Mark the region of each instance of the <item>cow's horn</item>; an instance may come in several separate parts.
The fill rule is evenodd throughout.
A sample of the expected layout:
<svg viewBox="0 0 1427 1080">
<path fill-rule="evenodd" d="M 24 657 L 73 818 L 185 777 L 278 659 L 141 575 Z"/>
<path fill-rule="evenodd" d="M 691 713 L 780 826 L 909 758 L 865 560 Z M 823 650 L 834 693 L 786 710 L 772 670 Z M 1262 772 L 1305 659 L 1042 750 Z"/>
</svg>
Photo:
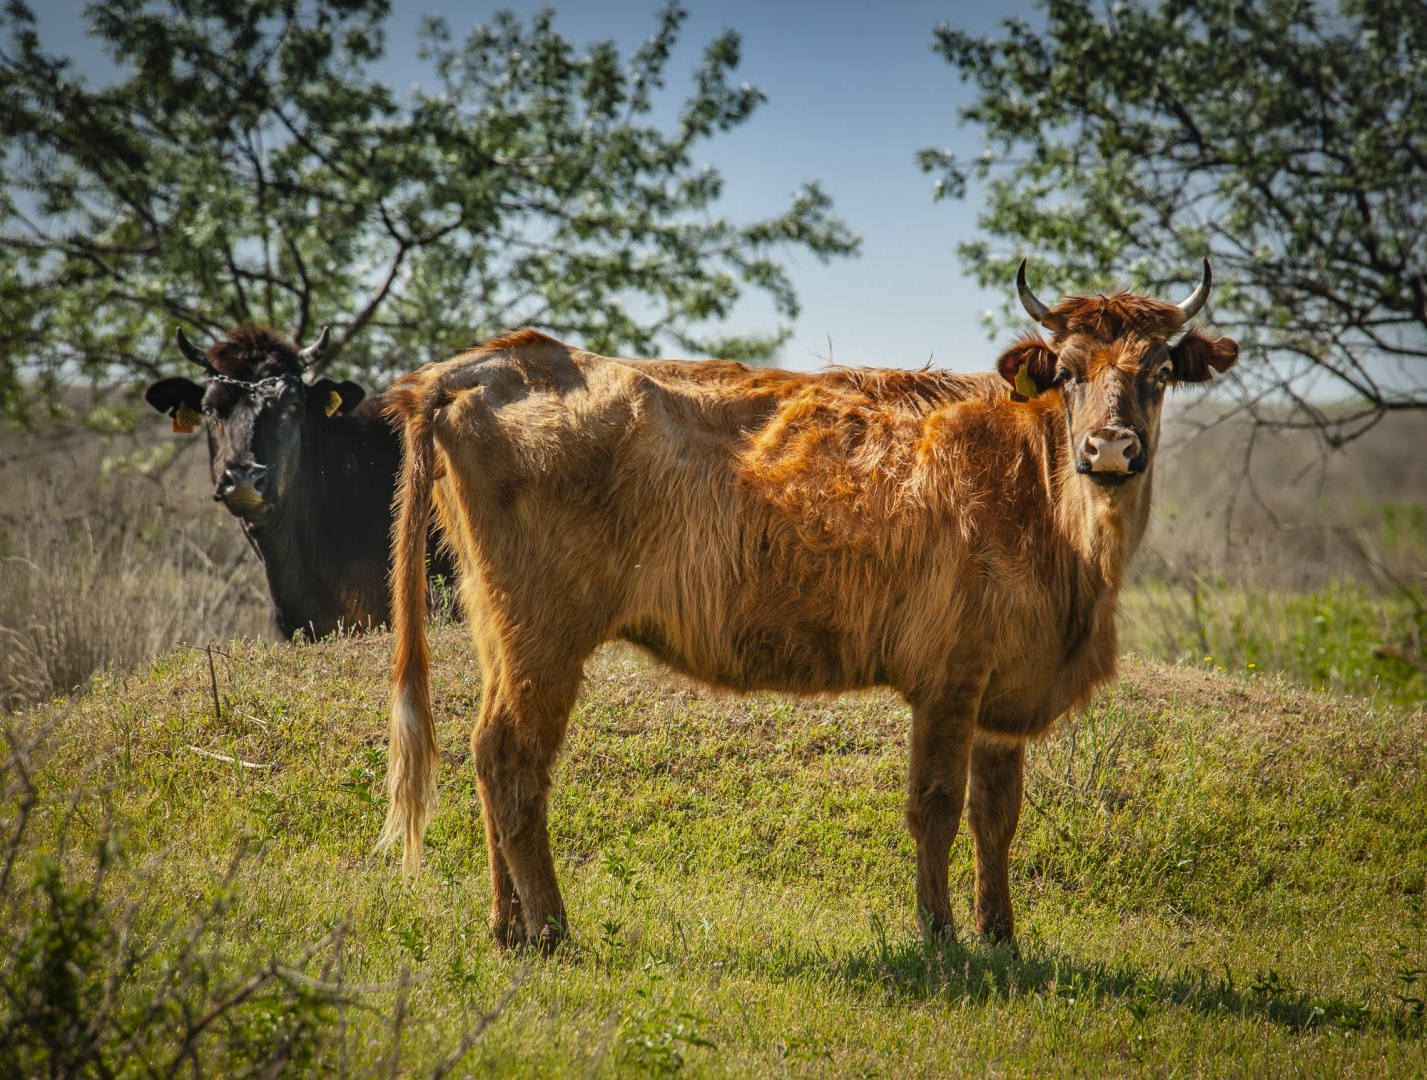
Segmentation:
<svg viewBox="0 0 1427 1080">
<path fill-rule="evenodd" d="M 330 327 L 324 325 L 317 340 L 313 344 L 299 351 L 299 358 L 305 367 L 317 359 L 327 347 L 330 336 Z"/>
<path fill-rule="evenodd" d="M 1026 271 L 1027 259 L 1023 257 L 1018 270 L 1016 283 L 1020 299 L 1027 313 L 1040 324 L 1049 328 L 1055 329 L 1049 308 L 1036 297 L 1029 287 L 1026 280 Z"/>
<path fill-rule="evenodd" d="M 190 341 L 184 333 L 180 326 L 176 331 L 176 337 L 178 346 L 183 355 L 189 360 L 207 370 L 211 370 L 211 366 L 208 362 L 205 353 Z"/>
<path fill-rule="evenodd" d="M 1209 260 L 1204 257 L 1203 264 L 1203 273 L 1201 282 L 1189 298 L 1177 305 L 1181 313 L 1181 325 L 1196 316 L 1206 303 L 1210 293 L 1212 284 L 1212 276 Z"/>
</svg>

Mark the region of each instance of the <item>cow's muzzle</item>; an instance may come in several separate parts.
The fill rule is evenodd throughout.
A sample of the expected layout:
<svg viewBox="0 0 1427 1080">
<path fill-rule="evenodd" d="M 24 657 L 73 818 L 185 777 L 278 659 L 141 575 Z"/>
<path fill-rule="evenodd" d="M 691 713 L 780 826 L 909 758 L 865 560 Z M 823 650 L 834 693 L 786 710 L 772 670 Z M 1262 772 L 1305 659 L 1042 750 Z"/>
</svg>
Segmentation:
<svg viewBox="0 0 1427 1080">
<path fill-rule="evenodd" d="M 1142 439 L 1132 429 L 1113 427 L 1098 429 L 1085 437 L 1076 459 L 1076 472 L 1089 476 L 1093 480 L 1106 486 L 1122 483 L 1145 471 L 1148 456 Z"/>
<path fill-rule="evenodd" d="M 215 489 L 214 499 L 223 503 L 235 515 L 246 518 L 251 518 L 258 515 L 268 508 L 269 504 L 265 497 L 268 480 L 268 467 L 264 465 L 249 465 L 225 469 Z"/>
</svg>

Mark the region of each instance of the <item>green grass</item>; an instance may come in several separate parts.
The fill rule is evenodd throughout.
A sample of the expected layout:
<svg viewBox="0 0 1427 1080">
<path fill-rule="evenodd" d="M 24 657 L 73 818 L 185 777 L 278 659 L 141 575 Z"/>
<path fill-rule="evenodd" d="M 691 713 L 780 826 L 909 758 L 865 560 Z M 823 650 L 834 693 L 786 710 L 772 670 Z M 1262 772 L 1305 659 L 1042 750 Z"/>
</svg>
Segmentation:
<svg viewBox="0 0 1427 1080">
<path fill-rule="evenodd" d="M 825 701 L 711 695 L 620 649 L 596 657 L 572 722 L 551 808 L 552 836 L 575 939 L 549 961 L 499 952 L 486 937 L 487 862 L 467 741 L 481 682 L 459 627 L 434 635 L 441 793 L 422 879 L 404 886 L 392 858 L 371 853 L 381 819 L 388 639 L 380 636 L 300 647 L 235 642 L 216 656 L 222 718 L 215 718 L 205 654 L 179 651 L 142 672 L 104 679 L 70 709 L 39 759 L 38 784 L 56 798 L 34 808 L 34 844 L 21 854 L 27 882 L 55 862 L 64 819 L 70 846 L 57 862 L 87 881 L 84 841 L 103 834 L 106 811 L 123 826 L 123 852 L 99 890 L 110 916 L 134 904 L 134 939 L 168 943 L 219 897 L 222 929 L 209 953 L 215 983 L 321 940 L 338 924 L 344 984 L 409 984 L 364 992 L 341 1020 L 348 1067 L 388 1067 L 397 1002 L 405 1019 L 399 1068 L 423 1075 L 514 985 L 510 998 L 452 1075 L 1000 1075 L 1085 1074 L 1396 1075 L 1425 1072 L 1427 717 L 1298 691 L 1277 680 L 1128 660 L 1121 680 L 1029 754 L 1028 797 L 1011 860 L 1021 957 L 972 937 L 927 949 L 913 926 L 911 844 L 900 821 L 908 712 L 891 694 L 863 694 Z M 951 863 L 958 918 L 968 924 L 972 850 L 963 833 Z M 166 945 L 132 969 L 132 994 L 159 980 Z M 335 946 L 330 938 L 304 970 L 333 972 Z M 16 722 L 33 730 L 47 713 L 32 710 Z M 312 1059 L 334 1069 L 333 1042 Z M 244 844 L 264 854 L 233 862 Z M 16 908 L 5 933 L 14 955 Z"/>
<path fill-rule="evenodd" d="M 1427 701 L 1427 598 L 1403 588 L 1388 596 L 1377 595 L 1358 582 L 1339 581 L 1309 592 L 1288 592 L 1197 577 L 1176 587 L 1161 581 L 1149 581 L 1127 591 L 1121 604 L 1121 642 L 1129 648 L 1172 662 L 1188 662 L 1242 672 L 1278 672 L 1306 686 L 1407 708 Z"/>
</svg>

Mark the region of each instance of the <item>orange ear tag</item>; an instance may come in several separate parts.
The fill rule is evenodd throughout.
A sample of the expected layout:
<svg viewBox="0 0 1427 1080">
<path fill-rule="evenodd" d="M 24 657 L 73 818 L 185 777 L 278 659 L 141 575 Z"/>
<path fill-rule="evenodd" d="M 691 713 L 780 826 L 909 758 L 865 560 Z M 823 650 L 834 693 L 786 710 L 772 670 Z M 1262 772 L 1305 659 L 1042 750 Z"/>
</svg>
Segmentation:
<svg viewBox="0 0 1427 1080">
<path fill-rule="evenodd" d="M 325 415 L 329 418 L 336 414 L 341 407 L 342 399 L 337 391 L 334 390 L 329 392 L 329 397 L 325 409 Z"/>
<path fill-rule="evenodd" d="M 1022 400 L 1029 400 L 1037 397 L 1040 391 L 1035 382 L 1029 375 L 1027 363 L 1023 363 L 1019 368 L 1016 374 L 1014 385 L 1015 392 L 1022 396 Z"/>
<path fill-rule="evenodd" d="M 172 418 L 172 432 L 188 434 L 193 432 L 196 424 L 200 423 L 202 419 L 201 415 L 190 408 L 185 404 L 180 404 Z"/>
</svg>

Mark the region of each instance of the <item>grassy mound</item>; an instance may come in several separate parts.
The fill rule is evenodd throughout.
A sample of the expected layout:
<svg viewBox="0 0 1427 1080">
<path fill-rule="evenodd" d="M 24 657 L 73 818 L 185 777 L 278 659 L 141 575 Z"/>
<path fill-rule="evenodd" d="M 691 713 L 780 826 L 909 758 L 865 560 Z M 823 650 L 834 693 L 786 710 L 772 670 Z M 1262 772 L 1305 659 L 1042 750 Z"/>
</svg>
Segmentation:
<svg viewBox="0 0 1427 1080">
<path fill-rule="evenodd" d="M 673 677 L 629 651 L 611 648 L 591 663 L 561 764 L 551 811 L 553 840 L 575 940 L 548 962 L 498 952 L 488 940 L 485 844 L 467 743 L 481 681 L 459 627 L 433 636 L 442 790 L 421 881 L 403 886 L 392 858 L 371 853 L 381 820 L 388 640 L 382 635 L 299 648 L 239 641 L 213 653 L 218 709 L 206 653 L 189 650 L 99 684 L 60 716 L 38 709 L 15 718 L 14 746 L 54 721 L 45 743 L 7 772 L 6 837 L 25 825 L 5 891 L 0 1034 L 37 1030 L 53 1020 L 56 1046 L 92 1028 L 115 1062 L 212 1058 L 212 1072 L 263 1072 L 272 1061 L 327 1071 L 529 1075 L 656 1073 L 902 1075 L 1089 1073 L 1388 1074 L 1426 1069 L 1424 875 L 1427 871 L 1427 718 L 1295 691 L 1277 681 L 1127 660 L 1122 679 L 1030 753 L 1026 804 L 1011 861 L 1022 957 L 970 937 L 928 950 L 913 929 L 911 845 L 901 821 L 908 711 L 893 695 L 876 693 L 819 701 L 717 695 Z M 964 832 L 953 849 L 952 880 L 962 924 L 970 923 L 971 846 Z M 262 982 L 227 1013 L 216 1008 L 253 982 Z"/>
</svg>

